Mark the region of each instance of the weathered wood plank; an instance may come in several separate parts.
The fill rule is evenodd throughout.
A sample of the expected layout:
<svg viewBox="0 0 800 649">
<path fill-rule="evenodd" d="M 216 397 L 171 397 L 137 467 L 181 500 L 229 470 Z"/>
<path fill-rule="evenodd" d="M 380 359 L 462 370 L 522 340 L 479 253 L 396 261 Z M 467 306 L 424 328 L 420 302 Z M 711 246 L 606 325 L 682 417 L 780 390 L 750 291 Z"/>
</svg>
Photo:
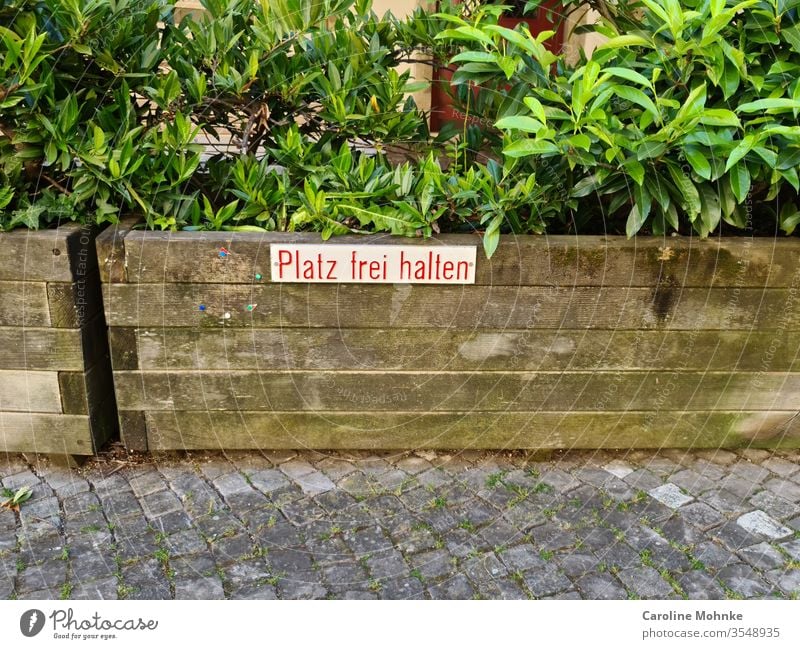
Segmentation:
<svg viewBox="0 0 800 649">
<path fill-rule="evenodd" d="M 727 411 L 738 408 L 746 410 L 800 410 L 800 374 L 752 373 L 741 374 L 696 372 L 585 372 L 517 373 L 495 372 L 466 373 L 456 372 L 406 373 L 378 372 L 255 372 L 222 370 L 214 372 L 115 372 L 119 407 L 126 410 L 201 410 L 254 411 L 265 410 L 330 412 L 360 410 L 425 412 L 452 411 L 502 412 L 507 411 L 617 411 L 682 410 Z"/>
<path fill-rule="evenodd" d="M 57 229 L 36 231 L 20 230 L 0 234 L 0 280 L 71 282 L 72 276 L 67 245 L 67 238 L 79 229 L 78 225 L 71 224 Z"/>
<path fill-rule="evenodd" d="M 51 325 L 47 299 L 46 284 L 39 282 L 18 282 L 0 281 L 0 326 L 47 327 Z"/>
<path fill-rule="evenodd" d="M 800 371 L 800 332 L 775 331 L 767 332 L 723 331 L 704 332 L 573 330 L 506 330 L 489 332 L 433 329 L 229 329 L 222 336 L 218 330 L 156 327 L 138 330 L 114 327 L 110 329 L 112 349 L 118 332 L 126 342 L 119 345 L 119 354 L 126 360 L 115 362 L 115 369 L 162 369 L 359 370 L 457 370 L 479 371 L 502 370 L 617 370 Z M 138 349 L 138 364 L 128 360 Z M 131 332 L 135 332 L 135 342 L 130 342 Z"/>
<path fill-rule="evenodd" d="M 773 446 L 779 443 L 786 447 L 800 447 L 800 422 L 793 420 L 794 412 L 750 412 L 574 413 L 384 413 L 361 412 L 343 413 L 312 413 L 194 412 L 147 412 L 149 450 L 236 449 L 385 449 L 432 448 L 443 449 L 466 448 L 486 449 L 655 448 L 729 448 L 739 446 Z"/>
<path fill-rule="evenodd" d="M 0 234 L 0 280 L 22 281 L 71 282 L 81 276 L 97 270 L 97 259 L 94 246 L 94 240 L 99 228 L 92 226 L 83 226 L 70 222 L 57 228 L 36 231 L 20 230 Z"/>
<path fill-rule="evenodd" d="M 730 237 L 719 239 L 641 237 L 637 238 L 586 236 L 504 236 L 490 261 L 479 251 L 475 284 L 501 286 L 629 286 L 646 287 L 665 282 L 684 287 L 704 287 L 710 285 L 721 287 L 788 287 L 800 283 L 800 241 L 793 239 Z M 261 282 L 268 282 L 270 275 L 269 243 L 323 243 L 317 233 L 219 233 L 126 231 L 124 235 L 128 281 L 135 283 L 191 282 L 212 283 L 255 283 L 255 273 L 263 275 Z M 351 244 L 412 245 L 482 245 L 477 235 L 447 234 L 428 241 L 379 235 L 336 237 L 325 245 Z M 221 246 L 233 253 L 222 259 L 218 254 Z M 100 256 L 110 257 L 108 246 Z"/>
<path fill-rule="evenodd" d="M 99 234 L 96 240 L 96 248 L 102 283 L 113 282 L 125 282 L 127 278 L 125 266 L 125 247 L 124 240 L 126 236 L 139 221 L 138 217 L 126 217 L 116 224 L 112 224 Z"/>
<path fill-rule="evenodd" d="M 148 437 L 144 411 L 129 411 L 119 410 L 119 422 L 120 438 L 126 449 L 134 451 L 148 451 Z"/>
<path fill-rule="evenodd" d="M 54 370 L 77 371 L 83 368 L 81 332 L 74 329 L 54 329 L 19 327 L 0 327 L 0 367 L 7 369 Z M 93 341 L 97 338 L 93 336 L 88 339 Z"/>
<path fill-rule="evenodd" d="M 138 369 L 137 343 L 135 329 L 131 328 L 112 327 L 108 329 L 108 339 L 110 355 L 112 366 L 115 370 Z"/>
<path fill-rule="evenodd" d="M 61 400 L 57 372 L 6 370 L 0 370 L 0 411 L 13 412 L 31 412 L 54 413 L 61 412 Z"/>
<path fill-rule="evenodd" d="M 88 408 L 86 382 L 84 372 L 58 372 L 58 379 L 62 402 L 62 411 L 66 414 L 77 414 L 88 415 Z"/>
<path fill-rule="evenodd" d="M 0 448 L 5 452 L 31 452 L 66 455 L 90 455 L 94 452 L 90 432 L 88 416 L 76 415 L 29 413 L 16 413 L 0 412 Z"/>
<path fill-rule="evenodd" d="M 89 414 L 92 405 L 98 405 L 104 403 L 107 398 L 113 394 L 113 385 L 110 373 L 102 360 L 85 371 L 75 372 L 59 372 L 58 376 L 61 389 L 62 407 L 64 412 L 68 414 Z"/>
<path fill-rule="evenodd" d="M 800 326 L 800 297 L 794 289 L 715 289 L 583 287 L 574 288 L 380 285 L 272 285 L 256 286 L 208 284 L 111 284 L 106 292 L 106 317 L 110 326 L 167 327 L 332 327 L 375 328 L 398 327 L 420 328 L 431 327 L 474 329 L 494 328 L 579 329 L 749 330 L 758 329 L 797 330 Z"/>
<path fill-rule="evenodd" d="M 64 328 L 80 328 L 102 311 L 102 297 L 98 272 L 96 269 L 87 275 L 78 277 L 77 281 L 70 283 L 47 283 L 47 291 L 51 322 L 53 327 Z"/>
</svg>

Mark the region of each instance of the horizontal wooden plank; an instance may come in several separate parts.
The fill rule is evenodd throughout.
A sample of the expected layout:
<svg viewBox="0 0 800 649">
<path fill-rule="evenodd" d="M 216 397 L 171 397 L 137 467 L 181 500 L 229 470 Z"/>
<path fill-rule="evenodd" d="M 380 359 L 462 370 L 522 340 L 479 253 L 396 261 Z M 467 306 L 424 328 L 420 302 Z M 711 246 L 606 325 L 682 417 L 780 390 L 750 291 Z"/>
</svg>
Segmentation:
<svg viewBox="0 0 800 649">
<path fill-rule="evenodd" d="M 749 412 L 576 413 L 376 413 L 372 412 L 326 413 L 193 412 L 165 411 L 146 413 L 149 450 L 236 449 L 450 449 L 473 448 L 480 449 L 667 448 L 730 448 L 738 446 L 767 447 L 779 445 L 796 448 L 800 445 L 800 426 L 794 412 Z"/>
<path fill-rule="evenodd" d="M 478 235 L 445 234 L 426 241 L 378 234 L 367 236 L 348 236 L 332 238 L 325 245 L 357 244 L 404 245 L 473 245 L 479 247 L 475 284 L 501 286 L 629 286 L 648 287 L 662 282 L 685 287 L 723 286 L 754 287 L 787 287 L 797 284 L 800 265 L 800 241 L 793 239 L 731 237 L 702 240 L 695 237 L 640 237 L 636 238 L 588 236 L 504 236 L 491 260 L 485 259 Z M 316 233 L 282 233 L 172 232 L 131 231 L 123 233 L 128 280 L 133 283 L 193 282 L 210 283 L 254 283 L 256 274 L 262 275 L 261 282 L 268 282 L 270 275 L 269 243 L 323 243 Z M 223 246 L 232 253 L 220 259 L 218 252 Z"/>
<path fill-rule="evenodd" d="M 0 411 L 57 413 L 61 411 L 61 400 L 57 372 L 6 370 L 0 370 Z"/>
<path fill-rule="evenodd" d="M 258 286 L 207 284 L 106 284 L 105 299 L 106 317 L 110 326 L 167 327 L 322 327 L 383 328 L 387 327 L 489 329 L 582 329 L 756 330 L 760 329 L 793 330 L 800 328 L 800 297 L 794 289 L 714 289 L 582 287 L 577 288 L 378 285 L 270 285 Z"/>
<path fill-rule="evenodd" d="M 0 234 L 0 280 L 71 282 L 72 276 L 67 239 L 79 231 L 79 226 L 70 224 L 59 228 L 35 231 L 21 230 Z"/>
<path fill-rule="evenodd" d="M 757 410 L 800 410 L 800 374 L 769 373 L 639 372 L 576 372 L 528 373 L 487 372 L 471 373 L 452 372 L 410 373 L 374 372 L 255 372 L 222 370 L 218 371 L 152 372 L 115 372 L 119 408 L 127 410 L 262 410 L 335 412 L 363 409 L 418 412 L 455 411 L 572 411 L 681 410 L 728 411 L 734 409 Z"/>
<path fill-rule="evenodd" d="M 61 329 L 24 327 L 0 327 L 0 368 L 10 369 L 52 370 L 79 371 L 83 366 L 81 331 L 74 329 Z M 96 340 L 95 336 L 89 340 Z"/>
<path fill-rule="evenodd" d="M 139 369 L 382 370 L 572 370 L 653 370 L 800 371 L 800 332 L 775 331 L 767 332 L 728 331 L 696 332 L 641 330 L 507 330 L 490 332 L 434 329 L 317 329 L 295 328 L 267 329 L 229 329 L 222 335 L 219 330 L 157 327 L 140 329 L 110 328 L 112 348 L 116 339 L 120 341 L 115 369 L 135 369 Z"/>
<path fill-rule="evenodd" d="M 17 281 L 40 281 L 62 283 L 68 283 L 97 270 L 97 258 L 94 243 L 98 228 L 94 226 L 83 226 L 73 223 L 68 223 L 53 229 L 31 231 L 22 229 L 0 234 L 0 280 Z"/>
<path fill-rule="evenodd" d="M 47 297 L 46 284 L 41 282 L 22 282 L 0 281 L 0 326 L 47 327 L 51 325 Z"/>
<path fill-rule="evenodd" d="M 90 455 L 94 452 L 90 434 L 89 417 L 81 415 L 0 412 L 0 448 L 4 452 L 32 452 L 50 454 Z"/>
<path fill-rule="evenodd" d="M 75 372 L 59 372 L 58 376 L 61 390 L 63 412 L 69 414 L 89 414 L 91 406 L 103 403 L 109 396 L 113 396 L 114 387 L 107 360 L 103 362 L 98 362 L 85 371 Z"/>
<path fill-rule="evenodd" d="M 88 415 L 88 408 L 86 378 L 84 372 L 80 371 L 78 372 L 58 372 L 58 378 L 62 402 L 62 411 L 66 414 L 79 414 Z"/>
<path fill-rule="evenodd" d="M 47 287 L 48 301 L 52 326 L 62 328 L 79 328 L 84 326 L 99 313 L 103 311 L 102 295 L 98 270 L 94 270 L 87 275 L 80 276 L 74 283 L 49 283 Z"/>
<path fill-rule="evenodd" d="M 132 328 L 110 327 L 108 330 L 108 343 L 111 362 L 114 369 L 138 369 L 138 363 L 136 330 Z"/>
</svg>

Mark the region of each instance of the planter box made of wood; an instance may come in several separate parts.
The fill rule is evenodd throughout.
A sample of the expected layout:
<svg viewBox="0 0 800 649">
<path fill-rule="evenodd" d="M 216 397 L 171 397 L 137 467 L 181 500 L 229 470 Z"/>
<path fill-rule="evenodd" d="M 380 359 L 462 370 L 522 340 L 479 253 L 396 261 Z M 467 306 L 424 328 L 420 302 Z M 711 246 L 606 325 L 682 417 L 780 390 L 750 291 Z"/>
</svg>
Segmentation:
<svg viewBox="0 0 800 649">
<path fill-rule="evenodd" d="M 127 226 L 105 232 L 98 240 L 105 306 L 123 441 L 134 449 L 222 449 L 575 448 L 800 446 L 800 426 L 794 418 L 800 409 L 800 241 L 735 238 L 721 240 L 579 237 L 505 236 L 491 261 L 479 250 L 475 285 L 461 286 L 270 283 L 270 242 L 320 242 L 318 234 L 164 233 L 128 230 Z M 332 240 L 327 246 L 345 242 L 392 244 L 481 244 L 475 235 L 445 235 L 428 242 L 376 235 Z M 220 258 L 221 246 L 232 253 Z"/>
<path fill-rule="evenodd" d="M 59 455 L 91 455 L 116 433 L 117 423 L 110 362 L 95 246 L 96 229 L 70 224 L 53 230 L 0 232 L 0 449 L 4 452 L 34 452 Z"/>
</svg>

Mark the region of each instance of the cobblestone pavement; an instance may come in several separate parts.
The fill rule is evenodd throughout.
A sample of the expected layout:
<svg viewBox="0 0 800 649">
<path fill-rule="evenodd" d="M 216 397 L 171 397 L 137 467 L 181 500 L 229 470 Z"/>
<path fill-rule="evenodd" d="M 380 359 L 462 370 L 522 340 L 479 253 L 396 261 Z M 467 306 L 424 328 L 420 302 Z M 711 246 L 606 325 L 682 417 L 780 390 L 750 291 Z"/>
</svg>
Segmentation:
<svg viewBox="0 0 800 649">
<path fill-rule="evenodd" d="M 800 452 L 747 451 L 578 453 L 558 454 L 543 461 L 520 454 L 458 453 L 349 454 L 289 453 L 191 454 L 126 463 L 108 456 L 71 471 L 34 458 L 34 465 L 19 456 L 0 456 L 0 479 L 5 490 L 31 484 L 34 495 L 17 513 L 0 509 L 0 599 L 91 598 L 167 599 L 244 598 L 605 598 L 786 598 L 800 595 Z"/>
</svg>

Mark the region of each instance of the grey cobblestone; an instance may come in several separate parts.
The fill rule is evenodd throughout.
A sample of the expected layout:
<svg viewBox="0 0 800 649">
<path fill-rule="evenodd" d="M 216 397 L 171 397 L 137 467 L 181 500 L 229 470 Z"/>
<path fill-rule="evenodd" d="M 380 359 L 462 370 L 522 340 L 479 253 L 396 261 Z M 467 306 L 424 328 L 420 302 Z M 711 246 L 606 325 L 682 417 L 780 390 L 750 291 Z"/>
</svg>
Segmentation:
<svg viewBox="0 0 800 649">
<path fill-rule="evenodd" d="M 781 478 L 775 478 L 764 483 L 765 488 L 771 491 L 777 495 L 794 503 L 800 503 L 800 485 L 793 481 Z"/>
<path fill-rule="evenodd" d="M 739 557 L 751 566 L 762 571 L 767 571 L 782 566 L 785 562 L 783 555 L 767 542 L 763 542 L 756 545 L 744 548 L 738 552 Z"/>
<path fill-rule="evenodd" d="M 523 454 L 419 452 L 318 454 L 310 452 L 195 454 L 192 461 L 159 457 L 141 465 L 97 461 L 73 471 L 6 455 L 0 466 L 0 482 L 8 488 L 35 484 L 35 495 L 16 513 L 0 509 L 0 598 L 71 598 L 286 599 L 628 598 L 793 597 L 800 586 L 800 467 L 797 453 L 697 451 L 559 453 L 547 461 L 532 461 Z"/>
<path fill-rule="evenodd" d="M 585 599 L 612 600 L 627 599 L 627 594 L 625 590 L 617 580 L 610 575 L 601 573 L 597 573 L 584 576 L 575 582 Z"/>
<path fill-rule="evenodd" d="M 152 470 L 135 475 L 129 479 L 129 483 L 132 490 L 135 495 L 140 498 L 149 494 L 166 489 L 165 481 L 161 474 L 153 468 Z"/>
<path fill-rule="evenodd" d="M 746 598 L 758 597 L 767 595 L 771 590 L 767 583 L 761 578 L 758 572 L 748 565 L 744 564 L 733 564 L 725 567 L 720 570 L 717 575 L 718 579 L 726 585 L 728 589 L 739 596 Z"/>
<path fill-rule="evenodd" d="M 473 599 L 476 592 L 473 586 L 463 574 L 459 574 L 440 583 L 440 584 L 429 587 L 429 592 L 432 599 L 461 600 Z"/>
<path fill-rule="evenodd" d="M 217 600 L 225 598 L 224 591 L 221 580 L 217 577 L 203 578 L 177 582 L 175 585 L 175 600 Z"/>
<path fill-rule="evenodd" d="M 70 599 L 77 600 L 114 600 L 118 598 L 118 583 L 116 577 L 108 577 L 108 578 L 96 580 L 89 582 L 80 582 L 73 584 L 70 595 Z"/>
<path fill-rule="evenodd" d="M 725 599 L 725 592 L 718 582 L 706 573 L 698 570 L 680 574 L 677 578 L 678 583 L 688 599 L 697 600 L 712 600 Z"/>
<path fill-rule="evenodd" d="M 762 467 L 784 478 L 791 476 L 797 473 L 800 469 L 796 463 L 780 457 L 769 457 L 762 462 Z"/>
</svg>

